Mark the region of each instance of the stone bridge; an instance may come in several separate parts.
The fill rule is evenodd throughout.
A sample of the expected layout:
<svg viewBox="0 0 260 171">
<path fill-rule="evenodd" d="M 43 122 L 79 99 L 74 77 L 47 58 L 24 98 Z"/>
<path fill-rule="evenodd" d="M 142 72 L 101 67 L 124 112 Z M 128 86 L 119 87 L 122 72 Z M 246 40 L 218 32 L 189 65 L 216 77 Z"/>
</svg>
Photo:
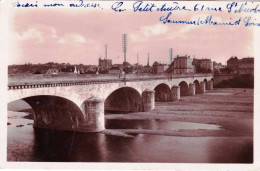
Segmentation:
<svg viewBox="0 0 260 171">
<path fill-rule="evenodd" d="M 39 78 L 20 76 L 9 77 L 8 84 L 8 103 L 14 101 L 21 99 L 28 103 L 32 108 L 34 112 L 34 127 L 83 132 L 97 132 L 105 129 L 104 120 L 104 116 L 105 112 L 147 112 L 155 109 L 155 102 L 168 102 L 180 100 L 180 96 L 191 96 L 200 93 L 204 93 L 208 90 L 213 89 L 213 74 L 187 74 L 185 75 L 127 75 L 123 78 L 117 75 L 109 76 L 105 77 L 99 76 L 88 77 L 75 75 L 69 76 L 62 76 L 48 77 L 42 76 Z"/>
</svg>

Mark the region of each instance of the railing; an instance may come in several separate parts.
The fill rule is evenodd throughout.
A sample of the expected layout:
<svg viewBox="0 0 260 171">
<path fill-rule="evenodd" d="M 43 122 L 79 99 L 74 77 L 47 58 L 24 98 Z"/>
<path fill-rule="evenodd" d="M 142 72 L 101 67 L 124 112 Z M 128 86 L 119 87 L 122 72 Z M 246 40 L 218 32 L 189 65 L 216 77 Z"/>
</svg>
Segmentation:
<svg viewBox="0 0 260 171">
<path fill-rule="evenodd" d="M 240 75 L 236 73 L 237 74 L 231 73 L 227 74 L 229 73 L 217 73 L 219 74 L 214 74 L 214 76 L 236 76 Z"/>
<path fill-rule="evenodd" d="M 46 87 L 69 86 L 79 85 L 100 84 L 122 82 L 144 81 L 151 80 L 172 79 L 177 78 L 202 77 L 213 76 L 213 74 L 181 74 L 177 75 L 163 74 L 126 74 L 126 80 L 122 74 L 119 78 L 119 74 L 102 74 L 98 75 L 96 74 L 82 75 L 71 74 L 67 75 L 39 75 L 13 76 L 9 76 L 8 83 L 8 88 L 9 90 L 16 89 L 20 89 L 37 88 Z"/>
</svg>

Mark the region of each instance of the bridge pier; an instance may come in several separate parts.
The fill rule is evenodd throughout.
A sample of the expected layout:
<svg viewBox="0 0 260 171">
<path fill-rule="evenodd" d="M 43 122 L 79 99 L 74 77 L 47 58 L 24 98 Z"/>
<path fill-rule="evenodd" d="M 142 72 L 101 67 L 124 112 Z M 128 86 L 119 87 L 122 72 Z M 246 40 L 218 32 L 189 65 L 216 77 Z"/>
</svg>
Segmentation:
<svg viewBox="0 0 260 171">
<path fill-rule="evenodd" d="M 153 90 L 146 89 L 142 94 L 143 110 L 145 112 L 147 112 L 153 110 L 155 107 L 155 91 Z"/>
<path fill-rule="evenodd" d="M 213 90 L 213 80 L 212 82 L 211 80 L 207 82 L 206 86 L 206 90 Z"/>
<path fill-rule="evenodd" d="M 104 110 L 104 100 L 102 100 L 93 96 L 91 97 L 85 101 L 85 115 L 86 113 L 85 121 L 84 125 L 81 126 L 79 130 L 85 132 L 97 132 L 101 131 L 105 129 Z"/>
<path fill-rule="evenodd" d="M 200 83 L 200 94 L 204 94 L 206 91 L 205 87 L 206 88 L 205 86 L 205 82 L 203 81 L 201 82 Z"/>
<path fill-rule="evenodd" d="M 172 97 L 172 101 L 176 101 L 180 100 L 180 86 L 173 86 L 171 89 Z"/>
<path fill-rule="evenodd" d="M 195 94 L 195 90 L 196 88 L 194 83 L 190 83 L 189 86 L 189 94 L 190 96 L 194 96 Z"/>
</svg>

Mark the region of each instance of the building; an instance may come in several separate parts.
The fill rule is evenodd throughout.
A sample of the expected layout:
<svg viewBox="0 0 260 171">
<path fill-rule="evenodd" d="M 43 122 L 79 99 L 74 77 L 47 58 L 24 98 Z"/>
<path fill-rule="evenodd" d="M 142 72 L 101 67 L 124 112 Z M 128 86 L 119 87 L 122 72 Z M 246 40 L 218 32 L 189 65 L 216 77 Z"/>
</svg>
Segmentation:
<svg viewBox="0 0 260 171">
<path fill-rule="evenodd" d="M 213 64 L 213 70 L 215 74 L 222 73 L 222 71 L 225 71 L 226 66 L 224 65 L 221 64 L 223 63 L 218 63 L 214 61 Z"/>
<path fill-rule="evenodd" d="M 113 64 L 112 67 L 119 67 L 121 70 L 123 68 L 123 64 Z"/>
<path fill-rule="evenodd" d="M 141 73 L 143 69 L 143 65 L 137 63 L 135 64 L 134 65 L 134 73 Z"/>
<path fill-rule="evenodd" d="M 231 57 L 227 62 L 227 68 L 228 68 L 232 69 L 234 73 L 237 73 L 238 69 L 238 67 L 239 59 L 236 57 Z"/>
<path fill-rule="evenodd" d="M 71 66 L 66 66 L 60 69 L 60 72 L 74 72 L 74 68 L 75 70 L 74 66 L 70 65 Z"/>
<path fill-rule="evenodd" d="M 173 66 L 174 67 L 171 67 L 173 73 L 176 74 L 181 74 L 194 73 L 194 68 L 192 64 L 193 59 L 186 55 L 184 56 L 178 56 L 178 54 L 176 59 L 175 57 L 173 64 L 172 62 Z"/>
<path fill-rule="evenodd" d="M 98 70 L 99 75 L 100 74 L 107 74 L 108 73 L 108 69 L 100 68 Z"/>
<path fill-rule="evenodd" d="M 57 75 L 59 71 L 59 70 L 55 68 L 50 68 L 52 69 L 48 69 L 46 72 L 47 75 Z"/>
<path fill-rule="evenodd" d="M 103 59 L 99 58 L 99 67 L 104 69 L 108 69 L 112 67 L 112 60 L 110 59 Z"/>
<path fill-rule="evenodd" d="M 154 61 L 153 67 L 153 71 L 155 74 L 159 74 L 164 73 L 165 69 L 165 65 L 160 63 L 156 61 L 155 63 Z"/>
<path fill-rule="evenodd" d="M 144 73 L 153 73 L 153 68 L 154 67 L 150 66 L 149 61 L 149 54 L 148 52 L 147 65 L 145 66 L 143 66 L 141 72 Z"/>
<path fill-rule="evenodd" d="M 98 71 L 98 67 L 94 65 L 89 65 L 83 70 L 85 70 L 85 74 L 96 74 Z"/>
<path fill-rule="evenodd" d="M 121 69 L 118 67 L 111 67 L 108 71 L 109 74 L 120 74 L 121 73 Z"/>
<path fill-rule="evenodd" d="M 225 68 L 224 64 L 223 66 L 222 63 L 218 63 L 214 61 L 213 64 L 213 68 L 214 72 L 215 70 L 219 71 L 219 69 L 224 68 Z"/>
<path fill-rule="evenodd" d="M 171 64 L 167 66 L 167 70 L 166 68 L 165 71 L 167 73 L 173 73 L 174 63 L 174 62 L 173 60 Z"/>
<path fill-rule="evenodd" d="M 194 58 L 193 60 L 194 70 L 195 73 L 209 73 L 213 72 L 213 61 L 212 63 L 211 59 L 198 59 Z"/>
<path fill-rule="evenodd" d="M 211 59 L 200 59 L 200 67 L 205 69 L 211 72 L 213 71 L 213 61 L 212 63 Z"/>
<path fill-rule="evenodd" d="M 145 65 L 147 66 L 142 67 L 142 71 L 140 72 L 145 73 L 152 73 L 153 71 L 153 67 L 149 66 Z"/>
<path fill-rule="evenodd" d="M 132 65 L 128 62 L 123 62 L 123 67 L 125 68 L 129 68 L 134 66 Z"/>
<path fill-rule="evenodd" d="M 250 57 L 239 59 L 236 57 L 231 57 L 227 62 L 227 68 L 231 69 L 232 71 L 232 73 L 237 74 L 242 74 L 240 75 L 249 74 L 254 74 L 254 58 L 252 57 Z"/>
<path fill-rule="evenodd" d="M 85 70 L 83 69 L 79 69 L 79 73 L 81 74 L 85 74 Z"/>
<path fill-rule="evenodd" d="M 238 74 L 242 75 L 247 74 L 253 75 L 254 73 L 254 59 L 253 57 L 249 57 L 247 58 L 243 58 L 239 60 L 238 65 Z"/>
</svg>

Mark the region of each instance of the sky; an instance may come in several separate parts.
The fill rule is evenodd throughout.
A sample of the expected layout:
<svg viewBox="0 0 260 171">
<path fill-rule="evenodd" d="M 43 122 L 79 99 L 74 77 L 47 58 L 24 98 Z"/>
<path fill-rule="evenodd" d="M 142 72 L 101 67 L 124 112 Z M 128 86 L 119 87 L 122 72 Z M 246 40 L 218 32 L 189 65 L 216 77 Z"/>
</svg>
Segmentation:
<svg viewBox="0 0 260 171">
<path fill-rule="evenodd" d="M 139 56 L 139 63 L 146 64 L 148 53 L 150 54 L 150 65 L 155 61 L 167 63 L 170 61 L 169 53 L 169 49 L 173 47 L 173 53 L 174 57 L 178 55 L 187 55 L 198 58 L 209 58 L 217 62 L 222 62 L 224 65 L 231 56 L 237 56 L 241 58 L 250 56 L 254 56 L 254 41 L 252 29 L 241 26 L 234 27 L 228 26 L 196 26 L 177 24 L 164 24 L 159 21 L 160 16 L 167 15 L 167 12 L 157 13 L 136 13 L 130 12 L 116 13 L 111 10 L 81 10 L 45 8 L 35 9 L 16 9 L 11 12 L 9 24 L 10 28 L 9 37 L 9 46 L 10 50 L 8 64 L 40 63 L 53 62 L 77 64 L 86 64 L 97 65 L 99 56 L 105 57 L 105 46 L 107 43 L 108 49 L 108 58 L 113 60 L 113 64 L 123 62 L 122 39 L 122 34 L 127 34 L 128 38 L 127 61 L 133 64 L 137 62 L 137 52 Z M 186 13 L 174 13 L 172 18 L 189 20 L 198 18 L 198 16 L 205 17 L 211 13 Z M 231 17 L 223 14 L 215 14 L 214 17 L 217 21 L 225 21 Z"/>
</svg>

